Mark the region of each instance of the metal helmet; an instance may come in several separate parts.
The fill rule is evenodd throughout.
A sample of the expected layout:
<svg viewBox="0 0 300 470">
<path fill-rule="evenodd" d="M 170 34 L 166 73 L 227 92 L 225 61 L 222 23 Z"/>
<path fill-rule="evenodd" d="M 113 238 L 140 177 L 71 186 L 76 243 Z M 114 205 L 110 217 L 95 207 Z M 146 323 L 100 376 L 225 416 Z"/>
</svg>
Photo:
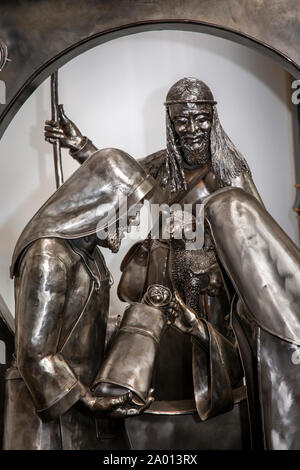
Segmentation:
<svg viewBox="0 0 300 470">
<path fill-rule="evenodd" d="M 209 104 L 213 105 L 217 103 L 214 99 L 213 95 L 209 87 L 202 81 L 196 78 L 183 78 L 175 83 L 169 90 L 166 98 L 165 105 L 177 104 L 191 102 L 198 103 Z"/>
<path fill-rule="evenodd" d="M 15 272 L 16 264 L 25 248 L 34 241 L 41 238 L 55 237 L 65 239 L 75 239 L 94 234 L 104 229 L 121 217 L 126 214 L 128 209 L 138 203 L 154 189 L 155 181 L 151 176 L 147 175 L 137 161 L 121 150 L 108 148 L 96 152 L 82 164 L 80 168 L 72 174 L 70 178 L 53 194 L 32 218 L 23 231 L 16 245 L 13 256 L 11 268 L 11 277 Z M 124 199 L 125 204 L 120 206 L 120 193 Z M 108 213 L 113 215 L 108 219 Z"/>
</svg>

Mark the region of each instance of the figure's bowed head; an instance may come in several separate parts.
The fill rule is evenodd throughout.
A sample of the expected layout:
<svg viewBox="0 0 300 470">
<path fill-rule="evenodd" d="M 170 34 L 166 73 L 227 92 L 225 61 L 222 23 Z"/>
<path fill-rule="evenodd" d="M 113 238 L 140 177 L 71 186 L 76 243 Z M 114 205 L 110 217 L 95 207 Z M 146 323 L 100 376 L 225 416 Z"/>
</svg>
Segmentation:
<svg viewBox="0 0 300 470">
<path fill-rule="evenodd" d="M 96 243 L 109 248 L 114 252 L 118 251 L 123 234 L 128 225 L 138 215 L 138 210 L 134 210 L 145 198 L 149 199 L 159 193 L 155 187 L 155 182 L 151 176 L 147 175 L 138 162 L 126 153 L 118 149 L 108 148 L 96 152 L 79 167 L 71 176 L 50 198 L 34 216 L 25 228 L 16 245 L 12 263 L 12 275 L 21 254 L 29 244 L 38 239 L 52 237 L 76 241 L 80 239 L 87 250 Z"/>
</svg>

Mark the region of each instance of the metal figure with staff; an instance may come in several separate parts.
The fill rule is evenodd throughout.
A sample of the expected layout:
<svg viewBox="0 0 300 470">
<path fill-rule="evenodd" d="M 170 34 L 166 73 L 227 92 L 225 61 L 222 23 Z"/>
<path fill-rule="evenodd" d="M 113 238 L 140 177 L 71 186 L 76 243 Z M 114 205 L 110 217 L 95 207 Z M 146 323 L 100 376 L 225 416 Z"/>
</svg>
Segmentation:
<svg viewBox="0 0 300 470">
<path fill-rule="evenodd" d="M 122 276 L 118 291 L 122 299 L 133 304 L 140 303 L 151 284 L 165 284 L 170 276 L 181 296 L 174 308 L 193 317 L 193 325 L 199 325 L 198 330 L 210 333 L 196 339 L 207 346 L 205 355 L 196 345 L 192 354 L 187 354 L 191 347 L 186 338 L 193 337 L 193 330 L 177 319 L 175 323 L 182 336 L 165 335 L 160 345 L 160 359 L 156 363 L 155 401 L 176 400 L 176 404 L 194 396 L 198 413 L 201 419 L 219 415 L 226 417 L 225 411 L 232 409 L 234 403 L 233 378 L 239 367 L 239 361 L 233 372 L 226 366 L 226 360 L 217 357 L 221 350 L 218 344 L 219 333 L 232 344 L 232 357 L 241 355 L 247 383 L 247 401 L 252 434 L 252 447 L 297 449 L 300 444 L 299 426 L 300 408 L 297 402 L 299 395 L 299 372 L 291 361 L 289 351 L 294 351 L 300 341 L 299 297 L 300 285 L 299 275 L 300 257 L 298 249 L 271 218 L 265 209 L 253 181 L 248 164 L 225 132 L 219 120 L 215 100 L 209 86 L 195 78 L 182 78 L 170 88 L 165 102 L 166 112 L 167 148 L 148 156 L 140 161 L 146 172 L 154 177 L 165 190 L 165 202 L 186 204 L 206 203 L 205 217 L 212 242 L 205 252 L 176 251 L 175 256 L 166 244 L 158 240 L 148 240 L 133 247 L 122 262 Z M 89 159 L 97 149 L 88 138 L 83 136 L 72 121 L 61 111 L 59 122 L 46 122 L 45 139 L 52 143 L 57 137 L 73 156 L 80 164 Z M 192 425 L 176 427 L 174 419 L 171 424 L 171 414 L 189 413 L 187 409 L 171 407 L 164 412 L 171 428 L 184 439 L 196 439 L 200 428 L 188 435 L 187 429 L 192 429 Z M 279 376 L 284 377 L 284 390 L 289 390 L 293 400 L 286 411 L 278 405 L 286 400 L 282 388 L 278 386 Z M 210 251 L 216 251 L 211 261 L 205 266 Z M 278 398 L 267 402 L 263 397 L 272 395 Z M 271 365 L 267 353 L 271 353 L 276 361 Z M 224 444 L 224 440 L 214 443 L 215 449 Z M 164 360 L 169 357 L 166 351 L 172 351 L 172 361 Z M 179 351 L 186 356 L 182 366 L 182 357 Z M 201 323 L 206 323 L 206 330 L 200 327 Z M 230 366 L 236 361 L 227 361 Z M 143 421 L 144 427 L 150 421 Z"/>
<path fill-rule="evenodd" d="M 63 177 L 62 159 L 61 155 L 60 140 L 56 138 L 53 144 L 54 164 L 55 172 L 56 186 L 57 188 L 62 185 L 64 180 Z M 52 121 L 57 121 L 59 117 L 58 93 L 58 73 L 56 70 L 51 76 L 51 113 Z"/>
<path fill-rule="evenodd" d="M 4 432 L 4 449 L 123 449 L 129 446 L 122 418 L 141 414 L 153 400 L 151 390 L 143 405 L 136 405 L 131 394 L 125 390 L 117 396 L 100 395 L 92 390 L 94 380 L 103 360 L 106 328 L 109 305 L 110 275 L 99 246 L 107 247 L 114 253 L 118 251 L 127 222 L 128 211 L 119 207 L 118 192 L 127 198 L 128 210 L 152 194 L 155 184 L 136 161 L 123 151 L 116 149 L 106 149 L 97 152 L 89 159 L 63 184 L 59 145 L 59 141 L 54 143 L 56 179 L 59 188 L 33 217 L 23 231 L 16 245 L 11 266 L 11 275 L 15 281 L 16 313 L 15 358 L 6 376 L 6 402 Z M 57 76 L 52 77 L 52 118 L 57 116 Z M 117 213 L 108 220 L 106 212 Z"/>
</svg>

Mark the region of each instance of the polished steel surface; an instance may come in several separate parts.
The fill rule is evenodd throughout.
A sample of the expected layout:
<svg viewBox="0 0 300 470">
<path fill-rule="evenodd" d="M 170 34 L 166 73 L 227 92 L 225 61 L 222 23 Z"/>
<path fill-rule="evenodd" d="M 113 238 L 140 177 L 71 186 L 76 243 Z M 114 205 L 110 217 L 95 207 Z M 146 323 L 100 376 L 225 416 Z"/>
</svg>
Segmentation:
<svg viewBox="0 0 300 470">
<path fill-rule="evenodd" d="M 133 246 L 121 264 L 122 275 L 118 288 L 118 293 L 121 299 L 130 303 L 142 302 L 148 289 L 155 285 L 164 286 L 172 291 L 178 290 L 182 298 L 172 303 L 173 315 L 161 337 L 160 346 L 152 379 L 155 401 L 179 403 L 188 399 L 195 399 L 198 414 L 202 420 L 233 409 L 235 391 L 240 385 L 242 371 L 229 320 L 230 306 L 223 283 L 221 272 L 218 267 L 213 244 L 207 230 L 203 250 L 188 252 L 183 241 L 146 240 Z M 165 189 L 165 201 L 170 203 L 177 202 L 194 204 L 203 202 L 209 195 L 225 186 L 236 185 L 244 188 L 260 200 L 247 163 L 225 132 L 220 123 L 210 89 L 202 82 L 194 78 L 184 78 L 172 86 L 167 96 L 172 98 L 172 103 L 166 105 L 167 129 L 167 149 L 156 153 L 141 160 L 142 167 Z M 60 138 L 61 142 L 80 163 L 95 152 L 95 148 L 89 139 L 84 137 L 72 122 L 65 116 L 59 123 L 47 122 L 45 128 L 45 139 L 50 142 L 54 137 Z M 115 381 L 117 385 L 130 382 L 128 366 L 136 382 L 133 364 L 137 364 L 136 358 L 125 366 L 120 360 L 124 355 L 125 346 L 120 347 L 117 339 L 113 346 L 112 356 L 108 355 L 109 372 L 115 368 L 119 372 L 121 362 L 121 372 L 127 377 Z M 148 354 L 147 371 L 155 356 L 156 352 Z M 185 408 L 180 406 L 174 411 L 174 405 L 169 408 L 177 415 Z M 194 317 L 193 325 L 187 326 L 187 321 Z M 74 152 L 74 141 L 79 149 Z M 187 441 L 192 437 L 186 436 Z"/>
<path fill-rule="evenodd" d="M 256 321 L 262 328 L 283 339 L 300 345 L 300 321 L 299 316 L 300 294 L 300 255 L 298 247 L 294 244 L 258 201 L 240 188 L 231 188 L 210 197 L 206 204 L 206 217 L 211 229 L 219 257 L 226 269 L 237 291 Z"/>
<path fill-rule="evenodd" d="M 258 370 L 261 396 L 261 405 L 262 411 L 265 448 L 273 450 L 299 450 L 300 446 L 300 417 L 299 394 L 300 387 L 299 352 L 295 346 L 278 338 L 272 336 L 262 329 L 259 329 L 258 344 L 258 348 L 259 366 Z"/>
<path fill-rule="evenodd" d="M 247 388 L 249 413 L 252 430 L 252 444 L 253 448 L 278 449 L 300 449 L 300 409 L 299 405 L 300 383 L 299 355 L 300 333 L 300 251 L 255 198 L 238 188 L 227 188 L 221 190 L 208 198 L 205 210 L 220 260 L 239 297 L 238 302 L 233 302 L 232 321 L 242 359 Z"/>
<path fill-rule="evenodd" d="M 6 43 L 0 37 L 0 72 L 2 71 L 6 64 L 10 59 L 8 59 L 8 49 Z"/>
<path fill-rule="evenodd" d="M 16 361 L 7 373 L 7 403 L 5 419 L 5 430 L 4 449 L 55 449 L 64 448 L 59 438 L 58 432 L 61 426 L 60 417 L 73 408 L 76 402 L 85 394 L 100 366 L 103 355 L 109 297 L 109 274 L 104 265 L 99 264 L 102 274 L 100 289 L 96 290 L 96 284 L 79 255 L 73 251 L 68 241 L 55 238 L 37 239 L 27 250 L 21 263 L 20 272 L 16 280 Z M 92 416 L 90 419 L 91 435 L 95 429 Z M 74 442 L 75 449 L 80 443 Z M 85 441 L 84 446 L 91 445 Z"/>
<path fill-rule="evenodd" d="M 93 393 L 93 383 L 103 361 L 107 319 L 109 306 L 110 275 L 99 247 L 104 246 L 114 251 L 120 245 L 121 229 L 117 230 L 114 237 L 109 235 L 104 239 L 97 238 L 98 231 L 104 228 L 103 209 L 118 209 L 116 194 L 118 187 L 128 199 L 128 209 L 143 199 L 153 188 L 151 181 L 139 165 L 128 155 L 116 149 L 107 149 L 97 153 L 84 164 L 60 187 L 31 220 L 19 239 L 12 265 L 12 273 L 15 278 L 16 316 L 15 359 L 6 375 L 6 399 L 4 443 L 4 449 L 106 449 L 127 448 L 129 444 L 122 418 L 138 414 L 152 403 L 151 390 L 142 408 L 132 402 L 132 393 L 124 393 L 119 396 L 105 396 Z M 118 216 L 126 215 L 127 223 L 127 213 L 120 210 Z M 110 420 L 118 417 L 118 425 Z"/>
<path fill-rule="evenodd" d="M 144 414 L 126 421 L 126 428 L 134 450 L 176 450 L 187 451 L 204 449 L 213 451 L 220 450 L 242 450 L 249 449 L 249 441 L 247 425 L 247 410 L 245 401 L 235 405 L 232 411 L 213 417 L 205 421 L 200 421 L 195 414 L 168 415 L 162 414 Z M 205 455 L 204 451 L 201 455 Z"/>
<path fill-rule="evenodd" d="M 25 388 L 31 395 L 30 409 L 38 410 L 31 425 L 45 429 L 45 437 L 40 439 L 45 448 L 59 448 L 58 437 L 51 429 L 57 417 L 68 416 L 74 423 L 73 413 L 86 409 L 95 414 L 122 417 L 142 414 L 148 406 L 150 414 L 153 394 L 158 403 L 152 406 L 162 426 L 167 426 L 166 447 L 173 449 L 175 428 L 184 448 L 195 445 L 194 430 L 186 430 L 191 417 L 185 405 L 194 401 L 200 421 L 229 417 L 227 448 L 235 448 L 238 438 L 241 443 L 247 434 L 248 418 L 244 415 L 237 437 L 233 424 L 237 411 L 235 403 L 244 401 L 243 374 L 246 381 L 247 403 L 253 448 L 297 448 L 299 444 L 299 373 L 292 355 L 300 344 L 299 293 L 300 254 L 297 248 L 266 211 L 253 182 L 247 163 L 221 126 L 214 100 L 207 85 L 195 78 L 184 78 L 176 83 L 169 92 L 166 106 L 167 128 L 167 148 L 141 160 L 142 168 L 124 152 L 113 149 L 98 150 L 62 112 L 58 121 L 47 121 L 45 129 L 46 140 L 58 139 L 82 165 L 40 210 L 25 229 L 15 250 L 11 273 L 16 275 L 17 321 L 16 346 L 17 360 L 7 376 L 9 396 L 6 417 L 6 434 L 9 448 L 15 416 L 22 420 L 23 414 L 15 412 Z M 116 188 L 130 196 L 130 204 L 151 196 L 156 183 L 165 202 L 190 202 L 194 216 L 197 203 L 205 203 L 204 245 L 198 251 L 188 252 L 184 240 L 177 240 L 171 231 L 169 240 L 149 238 L 133 246 L 121 264 L 122 275 L 118 290 L 119 296 L 129 304 L 104 360 L 103 351 L 108 304 L 109 276 L 97 244 L 96 230 L 103 229 L 104 214 L 100 203 L 109 201 L 110 207 L 116 207 Z M 151 439 L 148 425 L 156 416 L 137 418 L 146 447 Z M 34 432 L 31 443 L 20 434 L 19 448 L 35 448 L 37 439 Z M 94 444 L 87 434 L 86 441 L 75 438 L 74 445 L 84 449 Z M 111 447 L 119 445 L 115 434 Z M 186 223 L 194 223 L 190 212 Z M 72 274 L 72 283 L 68 282 L 69 269 Z M 47 386 L 41 389 L 41 379 Z"/>
<path fill-rule="evenodd" d="M 150 389 L 155 361 L 159 346 L 162 333 L 166 324 L 166 318 L 159 308 L 145 304 L 136 304 L 131 306 L 126 310 L 116 338 L 96 380 L 95 385 L 99 383 L 107 383 L 123 387 L 132 391 L 142 402 L 146 401 Z"/>
<path fill-rule="evenodd" d="M 17 261 L 26 246 L 39 238 L 48 237 L 56 237 L 66 239 L 74 239 L 94 234 L 104 229 L 106 225 L 108 209 L 117 211 L 120 218 L 126 213 L 127 208 L 123 204 L 119 207 L 120 195 L 127 200 L 128 207 L 139 202 L 153 190 L 153 179 L 145 174 L 143 170 L 135 160 L 123 151 L 109 148 L 94 153 L 49 199 L 33 217 L 20 236 L 14 251 L 11 269 L 11 275 L 13 276 Z M 114 221 L 113 217 L 108 221 L 110 225 Z M 100 205 L 99 201 L 104 201 Z"/>
</svg>

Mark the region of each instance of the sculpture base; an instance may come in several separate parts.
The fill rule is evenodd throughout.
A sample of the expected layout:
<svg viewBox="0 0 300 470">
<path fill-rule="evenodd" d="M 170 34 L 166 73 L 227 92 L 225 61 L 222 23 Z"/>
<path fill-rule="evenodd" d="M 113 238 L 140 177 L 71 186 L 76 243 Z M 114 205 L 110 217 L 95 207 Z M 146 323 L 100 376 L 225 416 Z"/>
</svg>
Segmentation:
<svg viewBox="0 0 300 470">
<path fill-rule="evenodd" d="M 180 415 L 146 414 L 125 420 L 127 432 L 133 450 L 238 450 L 250 448 L 250 442 L 249 427 L 246 401 L 245 400 L 235 405 L 231 411 L 202 422 L 196 413 Z"/>
</svg>

